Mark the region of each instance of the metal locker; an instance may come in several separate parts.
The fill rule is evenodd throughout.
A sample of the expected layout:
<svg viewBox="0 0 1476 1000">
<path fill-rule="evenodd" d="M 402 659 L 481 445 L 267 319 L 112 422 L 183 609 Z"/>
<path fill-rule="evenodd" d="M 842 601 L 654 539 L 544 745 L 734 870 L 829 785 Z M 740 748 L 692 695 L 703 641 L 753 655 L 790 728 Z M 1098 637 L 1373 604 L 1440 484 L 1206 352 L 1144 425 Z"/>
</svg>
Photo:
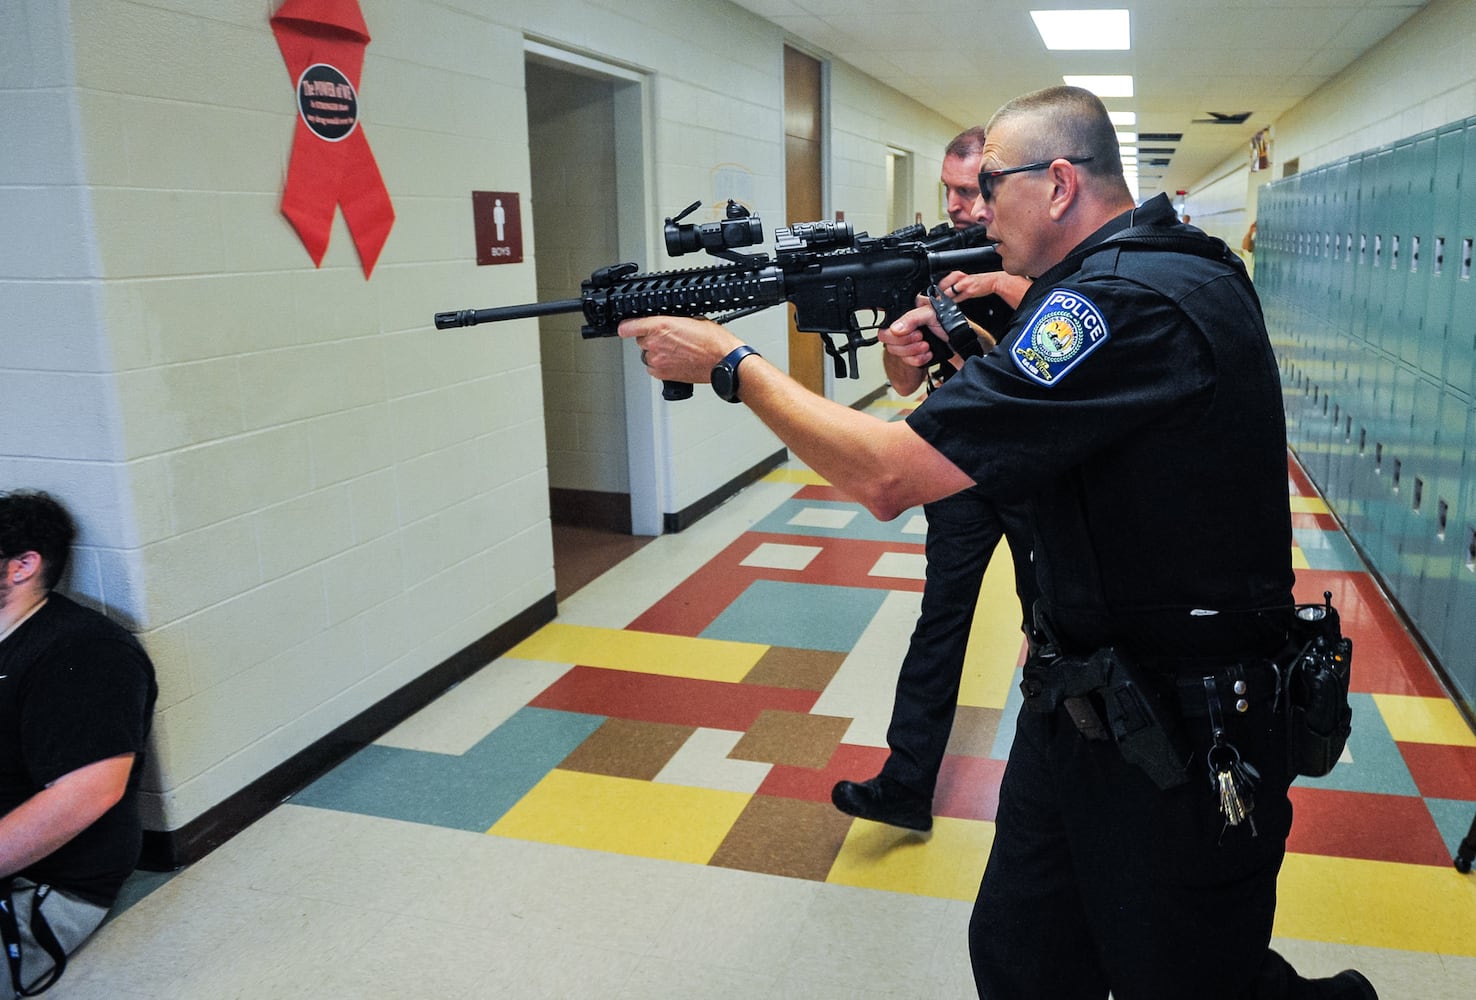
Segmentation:
<svg viewBox="0 0 1476 1000">
<path fill-rule="evenodd" d="M 1427 643 L 1437 649 L 1446 632 L 1457 572 L 1464 564 L 1459 526 L 1468 515 L 1463 504 L 1462 467 L 1468 440 L 1471 411 L 1466 401 L 1441 388 L 1433 428 L 1430 472 L 1422 481 L 1420 520 L 1425 542 L 1417 596 L 1410 611 Z"/>
<path fill-rule="evenodd" d="M 1455 534 L 1455 563 L 1448 605 L 1449 609 L 1445 632 L 1435 651 L 1447 676 L 1468 705 L 1476 703 L 1476 476 L 1471 473 L 1476 460 L 1468 453 L 1464 463 L 1463 488 L 1461 503 L 1462 516 L 1451 527 Z M 1476 413 L 1467 423 L 1467 444 L 1476 439 Z"/>
<path fill-rule="evenodd" d="M 1424 272 L 1425 306 L 1418 364 L 1421 370 L 1441 380 L 1446 379 L 1445 364 L 1455 270 L 1450 267 L 1451 234 L 1455 232 L 1460 210 L 1460 182 L 1465 152 L 1466 137 L 1464 124 L 1457 124 L 1437 132 L 1434 172 L 1432 188 L 1429 243 L 1421 247 L 1420 267 Z"/>
<path fill-rule="evenodd" d="M 1401 228 L 1398 252 L 1391 260 L 1391 279 L 1401 287 L 1393 295 L 1397 299 L 1396 324 L 1399 333 L 1399 357 L 1407 363 L 1417 366 L 1424 351 L 1422 343 L 1426 328 L 1425 315 L 1429 269 L 1425 267 L 1424 252 L 1429 242 L 1433 216 L 1437 134 L 1432 131 L 1418 135 L 1408 149 L 1406 160 L 1405 192 L 1406 210 Z"/>
<path fill-rule="evenodd" d="M 1445 364 L 1445 383 L 1468 398 L 1476 398 L 1476 306 L 1476 289 L 1473 285 L 1472 264 L 1473 241 L 1476 237 L 1476 118 L 1466 122 L 1463 164 L 1459 181 L 1460 197 L 1458 213 L 1446 244 L 1444 266 L 1451 274 L 1451 298 L 1449 331 L 1446 341 Z"/>
</svg>

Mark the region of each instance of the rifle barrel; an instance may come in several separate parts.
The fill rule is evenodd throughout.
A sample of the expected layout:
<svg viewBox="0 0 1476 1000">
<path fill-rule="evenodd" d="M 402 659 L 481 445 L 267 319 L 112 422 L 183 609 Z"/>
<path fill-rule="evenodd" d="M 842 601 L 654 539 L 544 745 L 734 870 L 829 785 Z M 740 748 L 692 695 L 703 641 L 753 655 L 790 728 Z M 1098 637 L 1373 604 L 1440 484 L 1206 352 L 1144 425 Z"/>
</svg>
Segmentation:
<svg viewBox="0 0 1476 1000">
<path fill-rule="evenodd" d="M 436 313 L 434 320 L 437 330 L 477 325 L 486 322 L 494 322 L 581 311 L 583 307 L 583 299 L 570 299 L 510 306 L 462 310 Z"/>
</svg>

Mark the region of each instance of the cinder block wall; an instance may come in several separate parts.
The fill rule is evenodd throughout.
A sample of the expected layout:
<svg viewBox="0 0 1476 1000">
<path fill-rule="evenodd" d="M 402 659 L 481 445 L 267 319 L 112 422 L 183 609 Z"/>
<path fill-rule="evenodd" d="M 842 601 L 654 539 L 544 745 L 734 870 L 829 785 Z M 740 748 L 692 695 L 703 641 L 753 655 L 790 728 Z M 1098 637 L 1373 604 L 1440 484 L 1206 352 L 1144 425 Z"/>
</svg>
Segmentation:
<svg viewBox="0 0 1476 1000">
<path fill-rule="evenodd" d="M 655 0 L 632 4 L 360 0 L 372 38 L 359 86 L 360 121 L 395 204 L 396 224 L 369 281 L 340 216 L 319 269 L 278 210 L 295 123 L 293 85 L 267 22 L 277 4 L 261 0 L 21 0 L 0 6 L 0 281 L 7 309 L 0 341 L 0 484 L 53 489 L 81 518 L 81 549 L 67 589 L 139 630 L 158 667 L 161 691 L 145 797 L 146 826 L 167 833 L 200 822 L 278 768 L 521 616 L 551 613 L 553 582 L 537 340 L 430 328 L 436 310 L 536 299 L 537 246 L 522 266 L 474 266 L 470 191 L 530 189 L 523 62 L 525 39 L 614 61 L 645 78 L 649 211 L 653 221 L 708 189 L 717 163 L 741 163 L 751 175 L 755 206 L 769 219 L 782 219 L 782 31 L 729 4 Z M 753 418 L 708 396 L 677 409 L 652 405 L 650 437 L 665 449 L 662 488 L 667 511 L 694 504 L 780 446 Z M 919 151 L 939 149 L 959 129 L 849 70 L 832 83 L 836 107 L 886 101 Z M 743 321 L 747 337 L 783 356 L 784 316 L 776 310 Z M 846 188 L 847 215 L 885 214 L 886 192 L 863 183 Z M 866 139 L 847 138 L 847 158 L 866 159 Z M 647 260 L 661 259 L 655 222 Z M 890 136 L 874 135 L 876 164 Z"/>
</svg>

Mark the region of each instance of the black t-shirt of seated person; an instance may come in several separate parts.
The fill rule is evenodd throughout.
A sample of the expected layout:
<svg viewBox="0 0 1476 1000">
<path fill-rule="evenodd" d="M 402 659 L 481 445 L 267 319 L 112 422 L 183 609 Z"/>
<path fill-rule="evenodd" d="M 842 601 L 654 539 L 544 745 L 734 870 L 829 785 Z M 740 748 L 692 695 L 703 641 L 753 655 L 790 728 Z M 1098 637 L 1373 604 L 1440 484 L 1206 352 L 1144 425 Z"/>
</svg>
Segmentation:
<svg viewBox="0 0 1476 1000">
<path fill-rule="evenodd" d="M 152 664 L 136 639 L 116 623 L 54 592 L 43 606 L 0 644 L 0 814 L 7 813 L 58 779 L 86 765 L 130 752 L 137 755 L 123 800 L 68 843 L 18 875 L 63 889 L 101 905 L 110 905 L 138 860 L 142 837 L 137 802 L 140 767 L 157 693 Z"/>
</svg>

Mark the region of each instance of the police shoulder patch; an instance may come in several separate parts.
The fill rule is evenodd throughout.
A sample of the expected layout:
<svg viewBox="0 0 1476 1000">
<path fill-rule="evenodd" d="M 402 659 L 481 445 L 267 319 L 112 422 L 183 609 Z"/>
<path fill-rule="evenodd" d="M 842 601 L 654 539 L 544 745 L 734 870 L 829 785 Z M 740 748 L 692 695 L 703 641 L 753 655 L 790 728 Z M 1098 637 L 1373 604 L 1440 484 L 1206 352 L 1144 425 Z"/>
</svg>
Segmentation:
<svg viewBox="0 0 1476 1000">
<path fill-rule="evenodd" d="M 1081 293 L 1067 289 L 1056 289 L 1051 291 L 1015 340 L 1010 351 L 1016 365 L 1024 374 L 1042 386 L 1054 386 L 1093 351 L 1109 339 L 1108 326 L 1099 309 Z"/>
</svg>

